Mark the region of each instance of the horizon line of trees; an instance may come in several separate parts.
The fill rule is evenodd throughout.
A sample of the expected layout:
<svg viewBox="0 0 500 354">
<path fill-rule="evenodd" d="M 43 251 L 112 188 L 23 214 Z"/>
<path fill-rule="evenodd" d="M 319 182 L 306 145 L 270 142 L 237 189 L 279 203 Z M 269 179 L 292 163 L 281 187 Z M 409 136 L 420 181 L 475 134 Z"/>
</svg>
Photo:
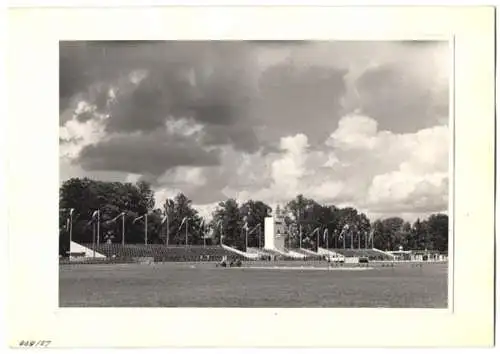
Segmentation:
<svg viewBox="0 0 500 354">
<path fill-rule="evenodd" d="M 240 204 L 232 198 L 220 202 L 212 214 L 210 220 L 204 220 L 193 206 L 191 200 L 182 193 L 164 201 L 161 208 L 155 208 L 156 203 L 151 185 L 146 182 L 128 183 L 99 181 L 86 178 L 73 178 L 64 182 L 60 188 L 59 205 L 60 254 L 64 254 L 69 248 L 69 235 L 68 220 L 71 209 L 71 233 L 73 242 L 90 243 L 94 242 L 95 211 L 99 210 L 100 243 L 108 242 L 134 244 L 145 243 L 146 239 L 144 222 L 147 222 L 147 244 L 185 245 L 203 245 L 206 241 L 216 244 L 222 243 L 243 250 L 247 247 L 260 247 L 264 245 L 264 220 L 274 209 L 260 200 L 249 200 Z M 412 225 L 398 216 L 375 220 L 372 224 L 365 214 L 352 207 L 340 208 L 332 204 L 321 204 L 302 195 L 298 196 L 282 206 L 276 206 L 274 213 L 281 214 L 287 231 L 285 245 L 289 248 L 302 248 L 314 249 L 318 247 L 341 248 L 358 248 L 373 247 L 384 250 L 395 250 L 401 247 L 405 249 L 435 250 L 445 253 L 448 249 L 448 216 L 444 214 L 433 214 L 423 220 L 417 219 Z M 350 229 L 343 230 L 346 223 Z M 138 219 L 147 214 L 147 218 Z"/>
</svg>

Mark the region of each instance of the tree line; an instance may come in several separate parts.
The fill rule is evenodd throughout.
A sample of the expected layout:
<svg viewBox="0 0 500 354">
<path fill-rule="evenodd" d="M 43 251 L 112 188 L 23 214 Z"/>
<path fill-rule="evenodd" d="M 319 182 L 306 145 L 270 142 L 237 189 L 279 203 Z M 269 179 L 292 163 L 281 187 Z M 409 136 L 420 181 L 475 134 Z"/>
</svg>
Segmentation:
<svg viewBox="0 0 500 354">
<path fill-rule="evenodd" d="M 290 248 L 300 247 L 313 249 L 317 247 L 342 248 L 358 248 L 373 247 L 384 250 L 395 250 L 401 246 L 405 249 L 434 250 L 446 252 L 448 248 L 448 215 L 435 213 L 424 220 L 417 220 L 412 224 L 398 217 L 380 219 L 371 223 L 367 216 L 352 207 L 340 208 L 334 205 L 325 205 L 300 195 L 283 205 L 273 208 L 262 201 L 250 200 L 240 203 L 233 199 L 228 199 L 219 203 L 209 220 L 204 220 L 186 195 L 181 193 L 164 201 L 161 208 L 155 208 L 156 203 L 151 185 L 143 181 L 136 183 L 106 182 L 83 178 L 73 178 L 64 182 L 60 188 L 59 228 L 60 232 L 60 253 L 69 250 L 68 220 L 71 214 L 71 236 L 73 241 L 80 243 L 92 243 L 95 239 L 95 221 L 92 217 L 99 209 L 99 228 L 100 242 L 123 243 L 122 234 L 127 244 L 145 243 L 147 230 L 147 244 L 198 245 L 222 242 L 230 246 L 243 250 L 247 247 L 262 247 L 264 243 L 264 218 L 272 213 L 282 214 L 287 233 L 285 245 Z"/>
</svg>

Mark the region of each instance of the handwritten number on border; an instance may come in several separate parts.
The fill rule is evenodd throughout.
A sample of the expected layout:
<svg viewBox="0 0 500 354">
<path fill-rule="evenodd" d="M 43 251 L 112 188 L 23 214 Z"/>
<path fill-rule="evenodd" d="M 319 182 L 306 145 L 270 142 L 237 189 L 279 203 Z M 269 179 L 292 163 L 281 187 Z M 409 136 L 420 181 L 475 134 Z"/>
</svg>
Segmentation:
<svg viewBox="0 0 500 354">
<path fill-rule="evenodd" d="M 20 347 L 28 348 L 31 347 L 35 348 L 36 347 L 38 348 L 43 347 L 47 347 L 50 345 L 51 341 L 49 340 L 40 340 L 36 341 L 30 340 L 22 340 L 18 343 Z"/>
</svg>

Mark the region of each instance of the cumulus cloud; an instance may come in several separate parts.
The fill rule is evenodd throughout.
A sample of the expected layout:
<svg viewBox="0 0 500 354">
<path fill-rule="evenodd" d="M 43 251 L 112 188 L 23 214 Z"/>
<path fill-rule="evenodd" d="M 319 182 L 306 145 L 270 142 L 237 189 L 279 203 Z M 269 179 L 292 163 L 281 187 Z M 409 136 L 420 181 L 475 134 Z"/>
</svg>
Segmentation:
<svg viewBox="0 0 500 354">
<path fill-rule="evenodd" d="M 103 121 L 106 117 L 94 113 L 94 107 L 83 101 L 78 103 L 78 104 L 74 114 L 59 130 L 60 144 L 60 157 L 72 160 L 77 159 L 82 149 L 87 146 L 97 143 L 106 136 L 104 129 Z M 92 114 L 92 119 L 80 120 L 81 115 L 85 116 L 91 114 Z"/>
<path fill-rule="evenodd" d="M 437 212 L 447 209 L 448 187 L 448 176 L 449 130 L 447 126 L 437 126 L 420 130 L 415 133 L 399 134 L 376 129 L 377 125 L 375 119 L 353 115 L 342 119 L 337 130 L 331 134 L 330 138 L 327 142 L 335 147 L 342 159 L 349 159 L 356 150 L 356 157 L 346 169 L 356 175 L 355 170 L 361 171 L 356 178 L 350 179 L 351 191 L 346 193 L 346 197 L 350 196 L 352 203 L 366 209 L 376 212 L 398 213 L 409 212 L 421 212 L 425 209 L 429 212 Z"/>
<path fill-rule="evenodd" d="M 282 138 L 280 146 L 283 151 L 279 153 L 269 154 L 262 165 L 253 165 L 253 173 L 266 182 L 250 184 L 226 183 L 225 192 L 228 197 L 244 199 L 251 198 L 263 199 L 272 204 L 284 203 L 301 193 L 311 197 L 320 202 L 354 206 L 370 214 L 413 214 L 426 212 L 439 212 L 447 209 L 448 191 L 448 139 L 449 132 L 447 126 L 437 126 L 420 130 L 415 133 L 398 134 L 377 129 L 376 121 L 369 117 L 352 114 L 342 118 L 337 127 L 324 142 L 322 146 L 311 149 L 305 136 L 301 134 Z M 244 181 L 248 173 L 246 167 L 252 157 L 247 157 L 234 172 L 236 176 L 232 182 Z"/>
<path fill-rule="evenodd" d="M 368 201 L 369 209 L 374 212 L 396 213 L 411 212 L 438 212 L 446 209 L 447 205 L 448 187 L 448 173 L 431 173 L 423 175 L 418 175 L 410 174 L 399 170 L 375 176 L 368 191 Z"/>
</svg>

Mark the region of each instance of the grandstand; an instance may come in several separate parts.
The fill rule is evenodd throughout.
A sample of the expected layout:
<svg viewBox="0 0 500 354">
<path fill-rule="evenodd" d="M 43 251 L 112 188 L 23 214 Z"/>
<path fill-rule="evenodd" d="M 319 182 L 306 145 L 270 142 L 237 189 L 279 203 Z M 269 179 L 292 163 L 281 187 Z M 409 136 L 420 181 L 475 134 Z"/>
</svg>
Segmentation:
<svg viewBox="0 0 500 354">
<path fill-rule="evenodd" d="M 220 246 L 167 246 L 159 244 L 151 244 L 147 245 L 139 244 L 128 244 L 124 245 L 110 243 L 112 244 L 101 244 L 99 245 L 85 244 L 83 246 L 102 254 L 109 258 L 127 260 L 138 258 L 151 258 L 156 262 L 181 262 L 204 261 L 219 261 L 226 257 L 230 259 L 244 259 L 241 255 L 231 252 Z"/>
<path fill-rule="evenodd" d="M 97 258 L 105 258 L 115 261 L 131 261 L 135 259 L 145 258 L 149 258 L 155 262 L 181 262 L 204 261 L 220 261 L 226 257 L 230 259 L 252 260 L 301 260 L 310 261 L 323 259 L 324 255 L 328 254 L 333 257 L 358 258 L 367 258 L 371 261 L 390 261 L 396 259 L 392 254 L 375 249 L 320 249 L 319 253 L 314 251 L 300 248 L 287 249 L 281 250 L 249 247 L 246 252 L 238 252 L 227 246 L 215 245 L 217 246 L 167 246 L 160 244 L 128 244 L 106 243 L 98 245 L 88 244 L 88 243 L 80 245 L 72 243 L 83 249 L 87 249 L 85 257 L 90 258 L 94 258 L 93 254 L 94 250 Z"/>
</svg>

